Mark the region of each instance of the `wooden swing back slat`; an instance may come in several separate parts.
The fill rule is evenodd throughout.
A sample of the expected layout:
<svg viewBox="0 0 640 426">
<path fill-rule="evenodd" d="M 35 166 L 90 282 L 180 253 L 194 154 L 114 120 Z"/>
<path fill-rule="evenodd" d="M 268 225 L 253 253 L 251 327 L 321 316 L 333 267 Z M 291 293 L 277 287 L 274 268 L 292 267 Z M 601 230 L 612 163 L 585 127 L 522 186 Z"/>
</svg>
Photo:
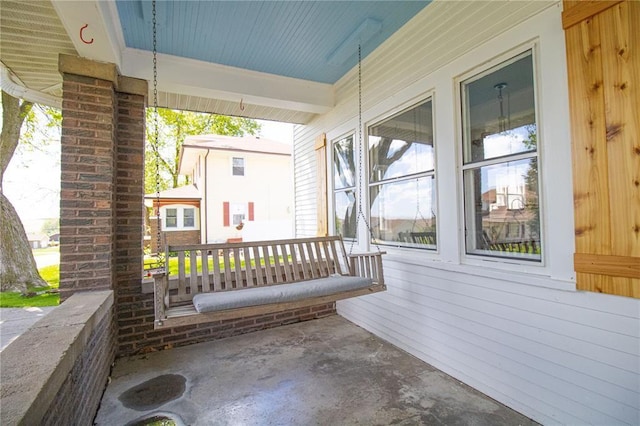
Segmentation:
<svg viewBox="0 0 640 426">
<path fill-rule="evenodd" d="M 166 273 L 155 274 L 156 328 L 206 322 L 222 319 L 238 318 L 306 306 L 311 306 L 385 290 L 382 268 L 381 252 L 347 255 L 341 237 L 316 237 L 312 238 L 240 243 L 169 246 L 166 253 L 176 252 L 178 260 L 178 277 L 168 277 Z M 328 277 L 335 274 L 368 277 L 373 281 L 368 287 L 339 292 L 326 296 L 310 297 L 300 300 L 264 305 L 242 307 L 207 313 L 197 313 L 192 303 L 193 296 L 200 293 L 215 293 L 284 284 L 291 285 L 300 282 Z"/>
</svg>

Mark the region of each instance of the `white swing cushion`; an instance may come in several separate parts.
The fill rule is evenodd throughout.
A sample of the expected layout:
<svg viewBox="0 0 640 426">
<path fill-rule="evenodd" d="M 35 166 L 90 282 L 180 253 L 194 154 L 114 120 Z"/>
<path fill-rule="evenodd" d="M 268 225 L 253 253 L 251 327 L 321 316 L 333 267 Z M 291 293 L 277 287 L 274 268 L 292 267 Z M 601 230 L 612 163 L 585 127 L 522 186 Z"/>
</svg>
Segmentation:
<svg viewBox="0 0 640 426">
<path fill-rule="evenodd" d="M 209 293 L 201 293 L 194 295 L 193 302 L 195 309 L 200 313 L 211 312 L 244 307 L 297 301 L 302 299 L 325 296 L 341 292 L 370 287 L 373 282 L 371 278 L 352 276 L 333 275 L 328 277 L 293 283 L 256 287 L 243 288 L 238 290 Z"/>
</svg>

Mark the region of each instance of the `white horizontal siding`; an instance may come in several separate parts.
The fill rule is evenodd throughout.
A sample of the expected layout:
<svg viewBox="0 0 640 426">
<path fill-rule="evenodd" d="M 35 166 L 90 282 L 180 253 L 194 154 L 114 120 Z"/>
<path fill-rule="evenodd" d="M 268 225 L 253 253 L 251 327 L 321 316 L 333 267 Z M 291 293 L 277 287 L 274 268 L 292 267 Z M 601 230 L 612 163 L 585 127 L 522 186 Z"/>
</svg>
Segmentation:
<svg viewBox="0 0 640 426">
<path fill-rule="evenodd" d="M 384 263 L 388 292 L 339 302 L 338 313 L 412 354 L 528 416 L 546 424 L 640 425 L 640 300 L 575 291 L 572 263 L 573 245 L 572 195 L 566 73 L 559 3 L 539 2 L 459 2 L 435 1 L 362 62 L 363 122 L 365 126 L 427 95 L 434 95 L 439 246 L 438 253 L 388 248 Z M 455 97 L 455 78 L 533 39 L 536 43 L 535 57 L 540 111 L 540 154 L 545 252 L 543 266 L 512 266 L 466 259 L 461 249 L 460 198 L 458 192 L 457 148 L 459 144 L 456 115 L 460 108 Z M 355 68 L 335 85 L 337 104 L 332 111 L 295 130 L 296 230 L 299 236 L 316 234 L 316 180 L 314 139 L 324 131 L 332 141 L 357 127 L 357 72 Z"/>
<path fill-rule="evenodd" d="M 625 310 L 637 305 L 635 301 L 617 297 L 594 294 L 561 292 L 567 300 L 557 301 L 558 291 L 543 289 L 537 300 L 519 292 L 524 285 L 502 282 L 512 287 L 509 292 L 492 289 L 497 280 L 412 265 L 385 261 L 385 277 L 389 291 L 374 296 L 341 302 L 338 307 L 340 314 L 448 373 L 543 423 L 584 424 L 637 424 L 640 376 L 638 369 L 640 340 L 638 328 L 638 317 L 620 315 L 616 307 Z M 577 307 L 572 302 L 573 298 L 581 299 L 583 306 Z"/>
<path fill-rule="evenodd" d="M 295 211 L 295 236 L 315 236 L 317 230 L 316 195 L 317 170 L 314 146 L 315 146 L 315 139 L 321 132 L 317 131 L 313 126 L 294 126 L 294 179 L 295 197 L 294 201 Z"/>
</svg>

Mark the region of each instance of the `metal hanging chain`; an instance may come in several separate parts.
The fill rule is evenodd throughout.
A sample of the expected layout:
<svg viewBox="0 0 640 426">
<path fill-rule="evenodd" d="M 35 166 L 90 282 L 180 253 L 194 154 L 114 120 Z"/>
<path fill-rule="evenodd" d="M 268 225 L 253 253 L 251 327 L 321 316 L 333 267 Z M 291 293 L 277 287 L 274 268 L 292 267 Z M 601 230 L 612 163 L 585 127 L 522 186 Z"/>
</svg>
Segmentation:
<svg viewBox="0 0 640 426">
<path fill-rule="evenodd" d="M 156 256 L 159 264 L 162 259 L 162 249 L 161 227 L 160 202 L 160 166 L 158 140 L 159 131 L 158 116 L 158 102 L 157 79 L 157 31 L 156 8 L 156 0 L 152 0 L 153 52 L 153 97 L 154 119 L 154 133 L 155 155 L 156 202 L 157 212 L 157 251 Z"/>
<path fill-rule="evenodd" d="M 362 190 L 364 178 L 363 177 L 363 152 L 364 150 L 362 133 L 363 135 L 362 116 L 362 65 L 361 46 L 359 43 L 358 48 L 358 148 L 358 175 L 359 179 L 358 186 L 358 196 L 357 200 L 358 206 L 358 212 L 355 225 L 356 233 L 358 230 L 358 223 L 361 216 L 367 228 L 371 240 L 374 244 L 379 252 L 381 252 L 380 248 L 374 238 L 372 230 L 367 218 L 364 214 L 362 208 Z M 351 255 L 354 247 L 355 238 L 350 246 L 349 255 Z"/>
</svg>

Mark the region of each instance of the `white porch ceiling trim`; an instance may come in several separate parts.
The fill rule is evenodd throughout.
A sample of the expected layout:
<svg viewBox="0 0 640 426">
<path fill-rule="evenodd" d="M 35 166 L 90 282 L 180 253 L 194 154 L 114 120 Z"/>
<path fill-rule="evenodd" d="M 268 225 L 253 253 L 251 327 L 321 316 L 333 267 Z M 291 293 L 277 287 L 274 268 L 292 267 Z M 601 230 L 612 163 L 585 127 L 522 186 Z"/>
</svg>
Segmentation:
<svg viewBox="0 0 640 426">
<path fill-rule="evenodd" d="M 326 113 L 335 106 L 334 85 L 258 72 L 169 55 L 158 54 L 158 91 L 163 92 L 202 97 L 246 104 L 318 114 Z M 114 1 L 87 0 L 82 2 L 72 2 L 61 0 L 51 0 L 79 55 L 89 59 L 116 64 L 122 75 L 149 80 L 153 77 L 152 53 L 126 47 L 116 6 Z M 83 35 L 86 41 L 94 40 L 90 45 L 80 39 L 80 29 L 86 25 Z"/>
<path fill-rule="evenodd" d="M 233 102 L 264 106 L 321 114 L 330 110 L 334 104 L 333 85 L 320 83 L 252 71 L 169 55 L 158 54 L 158 89 L 162 91 L 211 98 Z M 123 75 L 150 80 L 153 74 L 152 56 L 150 52 L 127 48 L 123 53 L 123 65 L 120 70 Z"/>
</svg>

